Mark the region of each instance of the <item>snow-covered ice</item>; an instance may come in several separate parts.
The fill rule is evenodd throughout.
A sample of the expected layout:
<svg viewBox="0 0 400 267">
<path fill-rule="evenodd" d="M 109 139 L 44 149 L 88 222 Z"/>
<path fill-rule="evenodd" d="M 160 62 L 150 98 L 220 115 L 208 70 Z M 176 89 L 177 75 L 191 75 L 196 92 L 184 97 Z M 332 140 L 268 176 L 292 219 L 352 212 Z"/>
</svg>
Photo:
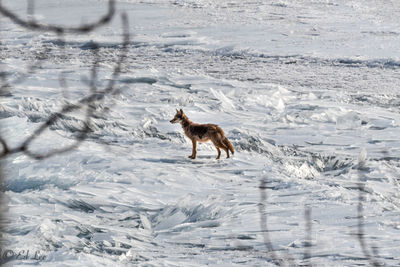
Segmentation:
<svg viewBox="0 0 400 267">
<path fill-rule="evenodd" d="M 366 244 L 377 249 L 377 261 L 386 266 L 400 265 L 400 189 L 399 185 L 400 153 L 399 76 L 400 2 L 363 0 L 264 1 L 258 0 L 174 0 L 126 0 L 117 2 L 117 14 L 110 24 L 84 35 L 66 34 L 64 47 L 55 34 L 28 31 L 1 17 L 0 22 L 2 70 L 8 81 L 15 81 L 33 64 L 38 64 L 34 73 L 13 86 L 1 99 L 0 114 L 1 132 L 12 145 L 17 145 L 63 103 L 87 94 L 93 54 L 89 44 L 97 41 L 101 59 L 98 76 L 98 87 L 106 86 L 120 50 L 122 27 L 118 15 L 127 12 L 132 36 L 126 61 L 117 83 L 119 94 L 107 99 L 108 112 L 95 118 L 89 139 L 73 152 L 38 161 L 21 154 L 12 155 L 3 160 L 4 173 L 3 194 L 7 215 L 3 220 L 3 248 L 18 252 L 30 250 L 30 259 L 12 259 L 8 265 L 36 264 L 47 266 L 139 265 L 144 266 L 274 266 L 263 236 L 261 207 L 265 207 L 269 237 L 277 254 L 297 265 L 334 266 L 370 265 L 361 248 L 357 235 L 360 179 L 363 184 L 363 226 Z M 177 108 L 182 108 L 193 122 L 220 124 L 235 148 L 235 155 L 229 159 L 216 160 L 216 150 L 210 143 L 198 145 L 198 158 L 190 161 L 191 143 L 184 136 L 181 126 L 169 124 Z M 50 23 L 76 25 L 93 21 L 107 11 L 107 1 L 39 0 L 35 2 L 35 19 Z M 74 133 L 82 122 L 82 114 L 70 113 L 53 125 L 32 146 L 39 151 L 70 144 Z M 1 1 L 24 18 L 26 14 L 26 1 Z M 305 208 L 311 208 L 311 233 L 306 233 Z M 307 234 L 311 234 L 311 258 L 303 259 L 308 243 Z M 60 74 L 64 77 L 68 90 L 60 89 Z M 45 259 L 32 259 L 36 250 L 45 255 Z M 358 168 L 359 157 L 363 162 L 363 169 Z"/>
</svg>

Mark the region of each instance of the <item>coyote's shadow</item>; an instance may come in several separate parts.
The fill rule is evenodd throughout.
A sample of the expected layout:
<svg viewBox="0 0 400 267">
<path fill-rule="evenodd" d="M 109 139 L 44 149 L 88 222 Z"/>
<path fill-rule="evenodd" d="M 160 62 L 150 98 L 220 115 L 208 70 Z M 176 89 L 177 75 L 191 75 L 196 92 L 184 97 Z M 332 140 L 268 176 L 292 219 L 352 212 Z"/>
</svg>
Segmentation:
<svg viewBox="0 0 400 267">
<path fill-rule="evenodd" d="M 217 163 L 223 161 L 221 160 L 217 160 L 214 155 L 200 155 L 202 156 L 197 156 L 197 158 L 195 159 L 191 159 L 187 157 L 164 158 L 143 158 L 140 160 L 147 162 L 155 163 L 172 164 L 180 164 L 184 165 L 185 164 L 189 164 L 202 165 L 208 163 Z"/>
</svg>

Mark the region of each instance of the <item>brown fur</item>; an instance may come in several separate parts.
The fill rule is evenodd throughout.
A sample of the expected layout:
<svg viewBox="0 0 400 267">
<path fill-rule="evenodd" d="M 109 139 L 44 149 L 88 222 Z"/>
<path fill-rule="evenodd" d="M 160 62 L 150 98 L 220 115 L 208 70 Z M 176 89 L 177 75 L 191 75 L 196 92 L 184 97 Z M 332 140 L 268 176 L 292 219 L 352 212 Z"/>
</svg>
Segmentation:
<svg viewBox="0 0 400 267">
<path fill-rule="evenodd" d="M 192 154 L 188 158 L 195 159 L 197 155 L 197 142 L 206 142 L 211 140 L 218 152 L 217 159 L 220 159 L 221 152 L 220 148 L 225 150 L 228 159 L 230 150 L 233 155 L 234 153 L 234 149 L 232 145 L 229 141 L 225 136 L 224 131 L 218 126 L 214 124 L 198 124 L 191 121 L 188 118 L 184 113 L 181 108 L 179 112 L 177 109 L 174 118 L 169 122 L 176 123 L 180 122 L 184 131 L 186 136 L 191 139 L 193 147 L 192 148 Z"/>
</svg>

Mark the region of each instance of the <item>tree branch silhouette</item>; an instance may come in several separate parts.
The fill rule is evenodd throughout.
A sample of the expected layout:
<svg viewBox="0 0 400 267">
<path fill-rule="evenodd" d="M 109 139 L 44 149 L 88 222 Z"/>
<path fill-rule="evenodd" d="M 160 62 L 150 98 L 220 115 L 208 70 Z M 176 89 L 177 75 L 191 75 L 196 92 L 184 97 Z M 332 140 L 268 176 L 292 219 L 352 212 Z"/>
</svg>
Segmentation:
<svg viewBox="0 0 400 267">
<path fill-rule="evenodd" d="M 363 150 L 360 154 L 356 167 L 358 175 L 357 187 L 358 191 L 357 220 L 357 231 L 356 235 L 361 248 L 362 252 L 371 265 L 376 267 L 381 266 L 384 265 L 376 259 L 380 257 L 379 256 L 377 248 L 372 246 L 368 245 L 364 227 L 364 206 L 366 190 L 365 187 L 366 176 L 365 178 L 366 162 L 366 151 Z M 268 251 L 268 254 L 271 258 L 273 263 L 280 266 L 284 265 L 288 265 L 290 266 L 295 265 L 289 254 L 285 258 L 280 256 L 273 247 L 269 234 L 266 208 L 267 198 L 267 191 L 270 187 L 267 186 L 267 178 L 263 177 L 260 182 L 259 191 L 260 189 L 260 201 L 259 205 L 260 221 L 261 230 L 263 235 L 264 243 Z M 312 247 L 312 229 L 311 208 L 306 205 L 304 216 L 306 224 L 305 245 L 303 256 L 304 264 L 311 267 Z"/>
<path fill-rule="evenodd" d="M 109 23 L 115 14 L 115 0 L 109 0 L 108 5 L 108 12 L 98 20 L 94 22 L 85 24 L 75 27 L 64 26 L 49 24 L 40 23 L 33 20 L 25 20 L 21 18 L 16 14 L 5 7 L 0 0 L 0 14 L 10 19 L 15 23 L 27 29 L 38 31 L 47 32 L 52 32 L 57 34 L 66 32 L 71 33 L 75 33 L 79 34 L 86 33 L 90 32 L 100 27 Z M 28 7 L 28 12 L 30 16 L 34 16 L 34 7 L 32 3 Z M 32 0 L 28 2 L 33 2 Z"/>
<path fill-rule="evenodd" d="M 61 106 L 58 111 L 50 114 L 46 120 L 42 123 L 27 137 L 17 145 L 11 146 L 9 142 L 0 131 L 0 186 L 4 180 L 4 174 L 2 171 L 3 159 L 12 154 L 21 153 L 36 160 L 40 160 L 73 150 L 86 140 L 92 130 L 92 118 L 100 107 L 104 103 L 107 96 L 112 96 L 116 91 L 115 87 L 116 83 L 115 80 L 119 75 L 126 57 L 130 38 L 128 18 L 126 14 L 122 14 L 123 39 L 121 45 L 120 51 L 111 75 L 111 79 L 105 87 L 99 90 L 96 85 L 99 63 L 100 61 L 98 45 L 94 42 L 91 48 L 94 55 L 94 60 L 91 70 L 88 94 L 82 98 L 72 103 L 67 103 Z M 9 10 L 0 0 L 0 15 L 9 18 L 14 24 L 31 31 L 36 31 L 44 33 L 53 33 L 57 35 L 60 41 L 61 47 L 61 53 L 65 52 L 65 43 L 63 39 L 65 34 L 86 34 L 111 22 L 115 14 L 115 0 L 109 0 L 107 13 L 101 16 L 94 22 L 84 24 L 75 27 L 41 23 L 34 20 L 35 4 L 34 0 L 28 1 L 27 10 L 27 20 L 23 19 L 15 13 Z M 84 115 L 83 126 L 78 130 L 78 134 L 74 136 L 72 144 L 45 152 L 38 152 L 31 149 L 32 143 L 36 140 L 48 129 L 58 121 L 62 119 L 65 114 L 83 109 Z M 36 56 L 36 60 L 27 65 L 25 72 L 21 73 L 14 79 L 8 79 L 5 71 L 0 71 L 0 96 L 7 96 L 16 84 L 23 82 L 39 68 L 45 57 L 44 55 L 49 52 L 46 48 Z M 65 78 L 65 74 L 62 70 L 59 76 L 60 89 L 62 94 L 66 96 L 67 85 Z M 7 215 L 0 212 L 0 222 Z M 0 208 L 4 203 L 1 193 L 0 195 Z M 3 245 L 2 234 L 0 236 L 0 249 Z M 0 232 L 3 233 L 3 225 L 0 223 Z"/>
<path fill-rule="evenodd" d="M 365 200 L 365 177 L 364 173 L 366 168 L 365 166 L 366 160 L 366 152 L 367 151 L 363 150 L 360 155 L 358 159 L 357 169 L 358 175 L 358 181 L 357 185 L 358 189 L 358 195 L 357 216 L 358 220 L 357 227 L 357 233 L 356 235 L 361 247 L 361 249 L 364 255 L 373 267 L 382 266 L 382 265 L 376 258 L 378 257 L 378 253 L 376 249 L 372 247 L 369 247 L 365 238 L 364 221 L 364 208 L 363 203 Z"/>
<path fill-rule="evenodd" d="M 259 188 L 260 190 L 260 201 L 259 206 L 260 218 L 260 222 L 261 230 L 263 235 L 264 243 L 268 251 L 268 253 L 272 260 L 274 264 L 281 266 L 282 265 L 282 261 L 278 257 L 277 253 L 275 251 L 270 238 L 269 233 L 267 219 L 266 202 L 267 204 L 267 180 L 264 176 L 261 180 Z"/>
<path fill-rule="evenodd" d="M 0 135 L 0 142 L 2 146 L 2 150 L 0 153 L 0 159 L 8 155 L 18 153 L 23 153 L 30 157 L 38 160 L 50 157 L 62 153 L 68 152 L 78 147 L 88 136 L 91 130 L 91 119 L 97 106 L 103 102 L 106 96 L 112 95 L 115 91 L 115 81 L 119 75 L 124 61 L 126 58 L 127 50 L 130 38 L 128 19 L 125 13 L 121 16 L 124 32 L 122 45 L 116 65 L 113 70 L 111 78 L 105 88 L 98 90 L 96 86 L 97 72 L 99 61 L 98 46 L 95 42 L 91 45 L 94 52 L 95 58 L 91 71 L 91 78 L 89 86 L 90 93 L 73 104 L 67 103 L 57 112 L 52 113 L 43 124 L 42 124 L 18 146 L 11 149 L 4 137 Z M 52 150 L 48 152 L 44 153 L 35 152 L 29 149 L 29 147 L 33 141 L 37 139 L 42 133 L 52 125 L 54 125 L 58 120 L 62 119 L 63 115 L 70 112 L 84 109 L 85 107 L 86 111 L 84 126 L 79 130 L 79 134 L 75 138 L 75 142 L 68 146 Z"/>
<path fill-rule="evenodd" d="M 264 245 L 266 246 L 268 255 L 271 259 L 274 264 L 280 266 L 294 266 L 295 263 L 293 258 L 288 251 L 284 251 L 284 255 L 279 255 L 274 248 L 269 234 L 268 223 L 267 210 L 267 189 L 270 189 L 267 185 L 267 178 L 263 177 L 260 182 L 259 191 L 260 189 L 260 204 L 259 202 L 260 223 L 261 231 L 263 235 Z"/>
<path fill-rule="evenodd" d="M 305 248 L 304 253 L 303 260 L 305 260 L 307 266 L 312 266 L 311 262 L 312 252 L 312 211 L 310 207 L 309 206 L 305 206 L 304 218 L 305 220 L 306 225 L 305 234 L 305 245 L 304 243 Z"/>
</svg>

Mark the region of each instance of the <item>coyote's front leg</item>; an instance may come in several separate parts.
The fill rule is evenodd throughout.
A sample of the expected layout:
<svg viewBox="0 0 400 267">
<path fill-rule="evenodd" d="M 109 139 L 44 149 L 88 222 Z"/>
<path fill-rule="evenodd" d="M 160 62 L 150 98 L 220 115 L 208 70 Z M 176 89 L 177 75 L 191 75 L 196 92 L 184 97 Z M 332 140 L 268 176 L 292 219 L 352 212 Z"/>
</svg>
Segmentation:
<svg viewBox="0 0 400 267">
<path fill-rule="evenodd" d="M 221 151 L 219 147 L 216 147 L 216 148 L 218 152 L 217 158 L 215 159 L 220 159 Z"/>
<path fill-rule="evenodd" d="M 196 148 L 197 146 L 196 140 L 192 139 L 192 155 L 188 157 L 195 160 L 197 152 Z"/>
</svg>

